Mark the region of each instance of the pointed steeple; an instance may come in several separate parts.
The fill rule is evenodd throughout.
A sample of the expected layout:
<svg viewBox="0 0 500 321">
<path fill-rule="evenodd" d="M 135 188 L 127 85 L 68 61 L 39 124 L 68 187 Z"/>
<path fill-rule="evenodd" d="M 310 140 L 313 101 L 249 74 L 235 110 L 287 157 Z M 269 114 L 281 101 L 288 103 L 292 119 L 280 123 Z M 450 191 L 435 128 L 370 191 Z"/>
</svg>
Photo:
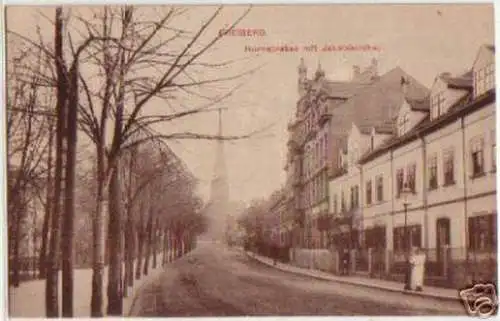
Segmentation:
<svg viewBox="0 0 500 321">
<path fill-rule="evenodd" d="M 214 171 L 212 180 L 211 185 L 211 195 L 210 199 L 212 203 L 223 204 L 225 205 L 228 201 L 229 191 L 228 192 L 227 172 L 224 151 L 224 142 L 222 139 L 218 139 L 216 142 L 215 160 Z M 222 120 L 222 109 L 219 109 L 218 114 L 218 126 L 217 137 L 222 138 L 223 137 Z"/>
</svg>

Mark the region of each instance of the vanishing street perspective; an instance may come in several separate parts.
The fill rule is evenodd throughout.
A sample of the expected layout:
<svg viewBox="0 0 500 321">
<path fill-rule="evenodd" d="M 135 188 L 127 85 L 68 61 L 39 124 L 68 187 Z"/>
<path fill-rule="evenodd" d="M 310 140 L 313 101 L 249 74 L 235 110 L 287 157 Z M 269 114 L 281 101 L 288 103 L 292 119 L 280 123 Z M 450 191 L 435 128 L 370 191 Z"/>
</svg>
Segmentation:
<svg viewBox="0 0 500 321">
<path fill-rule="evenodd" d="M 411 316 L 434 315 L 491 317 L 497 314 L 497 176 L 494 17 L 492 4 L 419 4 L 405 5 L 333 4 L 329 5 L 113 6 L 6 7 L 6 185 L 7 204 L 5 247 L 8 261 L 6 318 L 274 316 Z"/>
</svg>

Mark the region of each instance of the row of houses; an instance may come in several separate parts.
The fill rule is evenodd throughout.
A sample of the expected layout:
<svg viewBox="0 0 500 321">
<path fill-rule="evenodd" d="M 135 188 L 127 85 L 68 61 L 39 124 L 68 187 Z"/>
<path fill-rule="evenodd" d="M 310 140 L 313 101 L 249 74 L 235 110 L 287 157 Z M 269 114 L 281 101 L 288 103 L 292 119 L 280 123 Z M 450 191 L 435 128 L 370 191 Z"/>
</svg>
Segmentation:
<svg viewBox="0 0 500 321">
<path fill-rule="evenodd" d="M 427 89 L 398 67 L 378 76 L 376 60 L 362 72 L 358 66 L 353 66 L 353 79 L 349 82 L 335 82 L 326 79 L 320 65 L 313 79 L 307 79 L 307 70 L 303 60 L 299 67 L 299 98 L 294 121 L 289 124 L 290 135 L 287 165 L 288 180 L 279 205 L 274 206 L 283 210 L 272 213 L 280 216 L 280 226 L 274 229 L 279 234 L 281 245 L 294 248 L 319 249 L 346 247 L 353 249 L 383 249 L 396 254 L 405 251 L 410 247 L 419 247 L 433 251 L 428 260 L 440 261 L 450 250 L 454 259 L 466 258 L 472 253 L 487 252 L 496 254 L 496 162 L 494 46 L 485 45 L 479 48 L 476 58 L 467 72 L 457 75 L 442 73 L 437 75 L 431 88 Z"/>
</svg>

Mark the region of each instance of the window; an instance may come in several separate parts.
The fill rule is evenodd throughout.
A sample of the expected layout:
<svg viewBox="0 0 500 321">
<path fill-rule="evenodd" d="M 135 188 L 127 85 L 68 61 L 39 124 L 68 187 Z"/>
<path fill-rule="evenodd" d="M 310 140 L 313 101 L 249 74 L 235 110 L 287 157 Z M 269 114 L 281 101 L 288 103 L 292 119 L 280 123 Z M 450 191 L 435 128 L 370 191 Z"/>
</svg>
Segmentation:
<svg viewBox="0 0 500 321">
<path fill-rule="evenodd" d="M 333 198 L 333 213 L 336 214 L 338 213 L 338 201 L 337 194 L 335 194 Z"/>
<path fill-rule="evenodd" d="M 429 176 L 428 189 L 431 190 L 436 189 L 438 186 L 437 171 L 437 155 L 435 154 L 428 158 L 428 170 Z"/>
<path fill-rule="evenodd" d="M 493 63 L 481 69 L 474 72 L 475 84 L 474 93 L 475 91 L 475 96 L 481 95 L 487 91 L 491 89 L 495 88 L 495 68 Z"/>
<path fill-rule="evenodd" d="M 345 212 L 346 208 L 345 199 L 344 191 L 342 191 L 341 194 L 341 212 Z"/>
<path fill-rule="evenodd" d="M 324 139 L 324 161 L 325 165 L 328 160 L 328 138 L 327 134 L 325 134 Z"/>
<path fill-rule="evenodd" d="M 323 138 L 322 136 L 319 140 L 318 149 L 318 167 L 321 167 L 323 164 Z"/>
<path fill-rule="evenodd" d="M 394 251 L 397 252 L 405 251 L 409 248 L 416 247 L 421 247 L 421 225 L 408 225 L 406 230 L 408 234 L 408 242 L 406 245 L 406 235 L 404 226 L 394 228 L 393 232 L 394 242 Z"/>
<path fill-rule="evenodd" d="M 370 140 L 370 150 L 374 150 L 374 135 L 371 135 Z"/>
<path fill-rule="evenodd" d="M 371 205 L 372 203 L 372 181 L 370 180 L 366 182 L 366 203 L 367 205 Z"/>
<path fill-rule="evenodd" d="M 445 97 L 443 92 L 440 92 L 433 96 L 431 100 L 431 120 L 432 120 L 437 118 L 444 113 Z"/>
<path fill-rule="evenodd" d="M 492 161 L 491 168 L 492 172 L 496 172 L 496 143 L 495 130 L 492 130 L 490 135 L 492 144 L 491 157 L 492 155 L 491 160 Z"/>
<path fill-rule="evenodd" d="M 320 157 L 321 159 L 320 152 L 320 147 L 319 142 L 316 142 L 315 147 L 315 153 L 316 157 L 315 158 L 315 168 L 318 168 L 320 164 Z"/>
<path fill-rule="evenodd" d="M 359 188 L 356 184 L 356 186 L 351 187 L 351 209 L 355 209 L 358 208 L 359 204 Z"/>
<path fill-rule="evenodd" d="M 409 117 L 408 113 L 404 113 L 400 118 L 398 124 L 398 131 L 399 135 L 401 135 L 405 134 L 408 128 L 409 118 Z"/>
<path fill-rule="evenodd" d="M 471 156 L 472 176 L 475 177 L 483 174 L 484 172 L 484 154 L 483 148 L 484 144 L 484 140 L 482 137 L 478 137 L 471 140 Z"/>
<path fill-rule="evenodd" d="M 397 194 L 398 199 L 400 195 L 403 188 L 404 180 L 404 170 L 402 169 L 398 169 L 396 173 L 396 180 Z"/>
<path fill-rule="evenodd" d="M 482 68 L 474 73 L 475 79 L 475 88 L 474 88 L 476 96 L 478 96 L 484 93 L 484 77 L 483 73 L 484 71 Z"/>
<path fill-rule="evenodd" d="M 443 158 L 444 180 L 444 185 L 451 185 L 455 183 L 454 178 L 454 150 L 455 149 L 451 148 L 444 152 Z"/>
<path fill-rule="evenodd" d="M 485 68 L 485 90 L 489 90 L 495 88 L 495 71 L 494 64 L 492 63 Z"/>
<path fill-rule="evenodd" d="M 385 226 L 376 226 L 378 227 L 373 227 L 365 230 L 365 240 L 364 245 L 365 243 L 366 248 L 376 248 L 385 249 L 386 247 L 386 230 Z"/>
<path fill-rule="evenodd" d="M 381 175 L 376 178 L 377 197 L 377 201 L 380 202 L 384 201 L 383 200 L 383 176 Z"/>
<path fill-rule="evenodd" d="M 496 237 L 497 231 L 496 224 L 497 226 L 496 217 L 494 213 L 489 215 L 484 215 L 480 216 L 470 217 L 468 221 L 469 243 L 469 249 L 476 251 L 487 251 L 496 250 Z"/>
<path fill-rule="evenodd" d="M 416 164 L 412 164 L 407 167 L 407 176 L 406 181 L 409 189 L 414 193 L 416 192 L 416 181 L 415 183 L 416 177 Z"/>
</svg>

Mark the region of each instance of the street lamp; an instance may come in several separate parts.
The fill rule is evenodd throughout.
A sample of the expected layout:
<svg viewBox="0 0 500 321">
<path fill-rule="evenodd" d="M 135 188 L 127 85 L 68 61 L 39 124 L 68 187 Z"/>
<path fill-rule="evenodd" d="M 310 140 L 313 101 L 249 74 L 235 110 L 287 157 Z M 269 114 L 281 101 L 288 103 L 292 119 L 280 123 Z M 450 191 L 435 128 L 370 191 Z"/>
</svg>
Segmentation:
<svg viewBox="0 0 500 321">
<path fill-rule="evenodd" d="M 403 199 L 404 213 L 404 236 L 405 258 L 405 281 L 404 290 L 411 290 L 410 279 L 411 272 L 410 257 L 410 240 L 408 231 L 407 220 L 407 209 L 410 204 L 407 199 L 409 195 L 414 193 L 406 184 L 403 188 L 400 193 Z"/>
</svg>

